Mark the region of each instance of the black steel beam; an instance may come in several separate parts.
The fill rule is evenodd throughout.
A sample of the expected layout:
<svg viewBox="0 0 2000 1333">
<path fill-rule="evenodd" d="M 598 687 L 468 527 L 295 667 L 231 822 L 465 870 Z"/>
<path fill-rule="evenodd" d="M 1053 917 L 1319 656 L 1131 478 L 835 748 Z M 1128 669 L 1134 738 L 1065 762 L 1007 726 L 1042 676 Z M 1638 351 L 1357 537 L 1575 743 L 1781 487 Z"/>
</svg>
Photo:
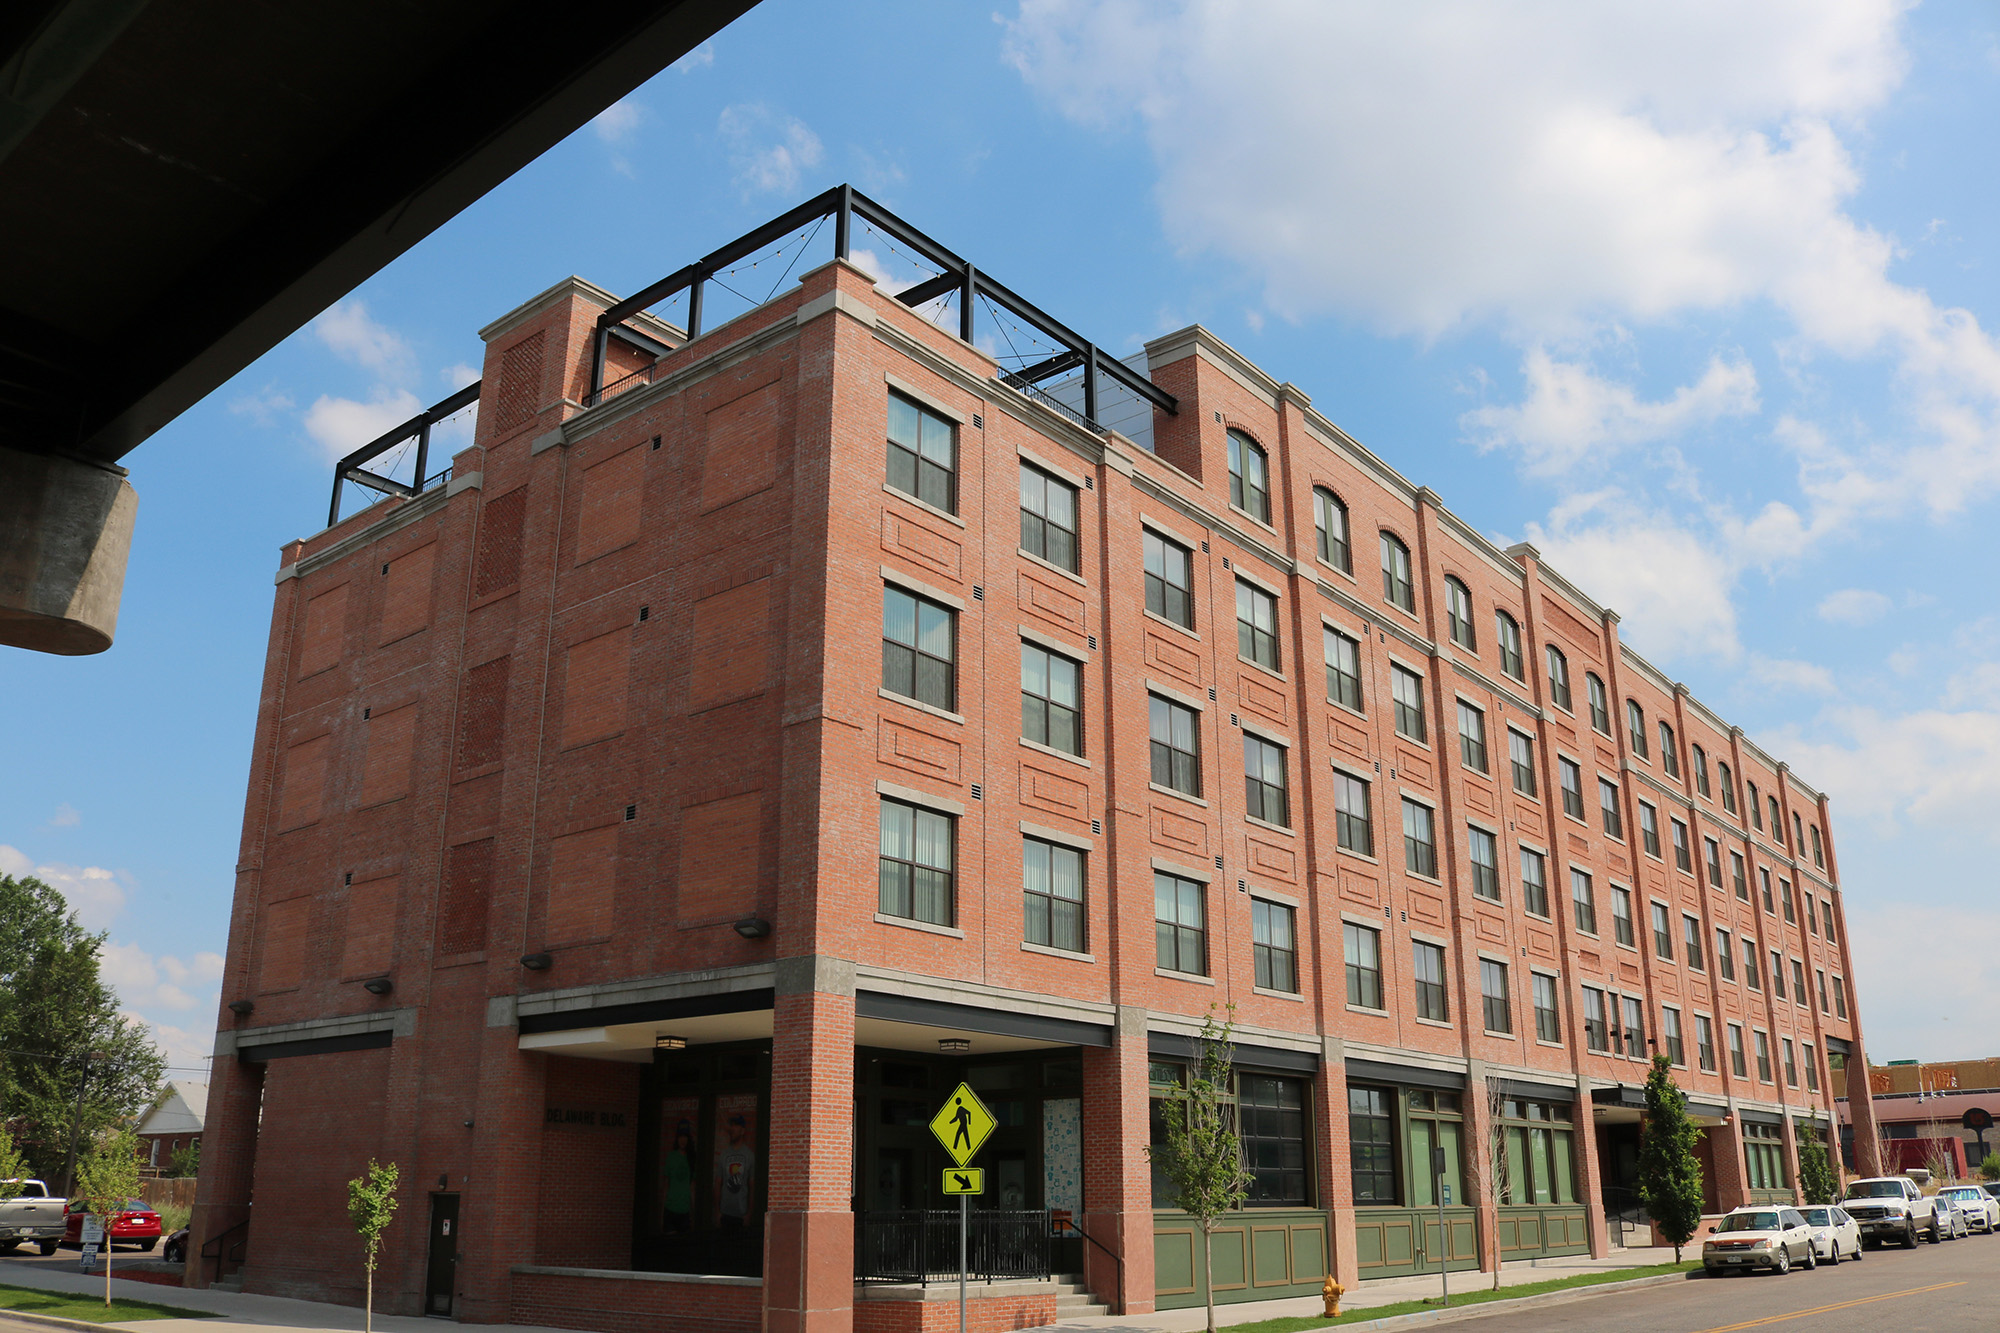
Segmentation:
<svg viewBox="0 0 2000 1333">
<path fill-rule="evenodd" d="M 958 290 L 963 286 L 963 279 L 959 274 L 948 271 L 895 294 L 895 298 L 907 306 L 915 307 Z"/>
<path fill-rule="evenodd" d="M 1013 377 L 1031 383 L 1036 383 L 1068 372 L 1083 364 L 1085 356 L 1079 351 L 1066 351 L 1012 373 Z"/>
</svg>

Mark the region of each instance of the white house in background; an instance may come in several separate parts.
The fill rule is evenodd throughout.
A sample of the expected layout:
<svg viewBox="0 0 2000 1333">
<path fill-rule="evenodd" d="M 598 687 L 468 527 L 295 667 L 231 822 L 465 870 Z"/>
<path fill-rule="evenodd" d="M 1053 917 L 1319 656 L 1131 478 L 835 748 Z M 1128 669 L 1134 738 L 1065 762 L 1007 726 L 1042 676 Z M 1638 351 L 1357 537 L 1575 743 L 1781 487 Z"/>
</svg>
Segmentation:
<svg viewBox="0 0 2000 1333">
<path fill-rule="evenodd" d="M 142 1163 L 144 1167 L 163 1170 L 170 1167 L 175 1153 L 199 1141 L 203 1131 L 209 1086 L 205 1082 L 171 1081 L 160 1099 L 139 1123 L 136 1133 L 141 1141 Z"/>
</svg>

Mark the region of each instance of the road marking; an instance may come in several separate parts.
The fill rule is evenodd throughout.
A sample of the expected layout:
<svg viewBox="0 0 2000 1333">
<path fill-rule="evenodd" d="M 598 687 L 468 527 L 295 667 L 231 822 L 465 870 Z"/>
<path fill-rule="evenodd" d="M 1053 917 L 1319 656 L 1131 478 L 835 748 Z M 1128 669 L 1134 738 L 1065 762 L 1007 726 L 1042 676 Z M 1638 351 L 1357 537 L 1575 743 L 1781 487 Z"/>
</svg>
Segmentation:
<svg viewBox="0 0 2000 1333">
<path fill-rule="evenodd" d="M 1730 1333 L 1795 1319 L 1848 1309 L 1867 1304 L 1910 1295 L 1921 1294 L 1967 1285 L 1964 1281 L 1939 1283 L 1929 1286 L 1867 1297 L 1743 1322 L 1700 1331 L 1700 1333 Z"/>
</svg>

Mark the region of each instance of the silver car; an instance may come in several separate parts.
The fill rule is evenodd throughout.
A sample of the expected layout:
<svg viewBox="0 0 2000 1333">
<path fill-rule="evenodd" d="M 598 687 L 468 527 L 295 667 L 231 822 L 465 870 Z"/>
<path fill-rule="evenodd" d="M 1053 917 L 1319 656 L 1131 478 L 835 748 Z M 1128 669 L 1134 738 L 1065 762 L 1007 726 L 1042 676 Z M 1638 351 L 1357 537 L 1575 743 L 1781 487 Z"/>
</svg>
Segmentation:
<svg viewBox="0 0 2000 1333">
<path fill-rule="evenodd" d="M 1705 1271 L 1710 1276 L 1747 1271 L 1789 1272 L 1795 1264 L 1809 1270 L 1818 1264 L 1813 1231 L 1799 1211 L 1789 1207 L 1741 1208 L 1710 1227 L 1710 1238 L 1704 1242 L 1702 1257 Z"/>
<path fill-rule="evenodd" d="M 1970 1232 L 1965 1215 L 1957 1199 L 1950 1197 L 1949 1192 L 1941 1192 L 1935 1199 L 1935 1221 L 1930 1238 L 1936 1243 L 1968 1236 Z"/>
<path fill-rule="evenodd" d="M 1864 1255 L 1859 1227 L 1853 1218 L 1838 1206 L 1809 1206 L 1798 1210 L 1813 1229 L 1814 1248 L 1818 1260 L 1835 1266 L 1844 1258 L 1860 1259 Z"/>
<path fill-rule="evenodd" d="M 1954 1186 L 1941 1191 L 1939 1197 L 1949 1196 L 1963 1214 L 1970 1231 L 1989 1234 L 2000 1228 L 2000 1201 L 1979 1186 Z"/>
</svg>

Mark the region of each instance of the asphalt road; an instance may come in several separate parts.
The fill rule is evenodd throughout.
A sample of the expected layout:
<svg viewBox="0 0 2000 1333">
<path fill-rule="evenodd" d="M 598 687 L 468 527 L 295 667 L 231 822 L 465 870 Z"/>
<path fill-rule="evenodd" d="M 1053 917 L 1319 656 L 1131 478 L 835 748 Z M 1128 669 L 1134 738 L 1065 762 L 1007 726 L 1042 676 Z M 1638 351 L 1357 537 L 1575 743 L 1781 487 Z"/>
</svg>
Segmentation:
<svg viewBox="0 0 2000 1333">
<path fill-rule="evenodd" d="M 1911 1333 L 2000 1329 L 2000 1236 L 1974 1236 L 1940 1244 L 1923 1244 L 1915 1251 L 1888 1249 L 1866 1251 L 1864 1259 L 1808 1272 L 1797 1268 L 1785 1276 L 1750 1274 L 1695 1278 L 1636 1291 L 1481 1318 L 1462 1326 L 1481 1333 L 1591 1333 L 1612 1328 L 1621 1333 L 1739 1333 L 1767 1329 L 1780 1333 L 1803 1328 L 1880 1329 Z"/>
</svg>

